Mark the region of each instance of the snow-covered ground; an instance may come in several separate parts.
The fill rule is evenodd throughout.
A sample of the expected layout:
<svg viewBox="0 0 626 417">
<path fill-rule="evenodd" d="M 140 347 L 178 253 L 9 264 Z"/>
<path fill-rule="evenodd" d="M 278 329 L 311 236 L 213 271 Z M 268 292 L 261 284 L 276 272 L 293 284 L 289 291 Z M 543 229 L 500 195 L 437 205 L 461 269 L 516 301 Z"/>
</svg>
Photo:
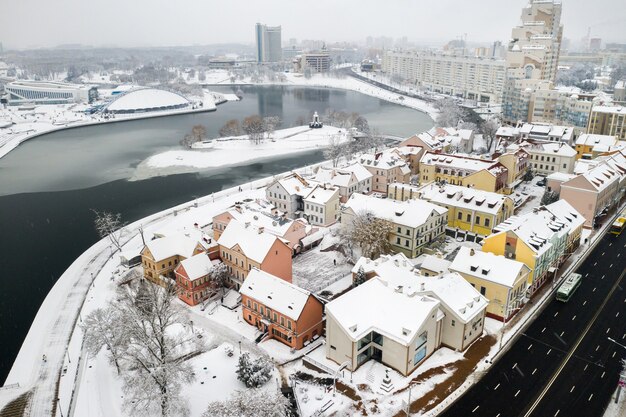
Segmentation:
<svg viewBox="0 0 626 417">
<path fill-rule="evenodd" d="M 328 146 L 331 138 L 337 138 L 341 143 L 348 140 L 348 130 L 327 126 L 317 129 L 312 129 L 307 126 L 300 126 L 276 131 L 270 139 L 266 138 L 258 144 L 250 141 L 246 135 L 211 140 L 208 149 L 175 150 L 167 151 L 150 157 L 139 164 L 133 179 L 142 179 L 153 175 L 179 173 L 239 164 L 256 160 L 324 148 Z"/>
</svg>

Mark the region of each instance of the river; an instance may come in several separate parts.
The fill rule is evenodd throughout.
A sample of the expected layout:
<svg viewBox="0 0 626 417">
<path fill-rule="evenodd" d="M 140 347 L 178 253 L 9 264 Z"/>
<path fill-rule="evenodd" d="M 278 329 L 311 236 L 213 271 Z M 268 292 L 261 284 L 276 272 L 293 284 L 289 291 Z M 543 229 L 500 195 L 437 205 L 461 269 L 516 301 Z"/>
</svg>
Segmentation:
<svg viewBox="0 0 626 417">
<path fill-rule="evenodd" d="M 84 127 L 53 133 L 27 141 L 0 160 L 0 263 L 3 273 L 0 279 L 0 381 L 4 381 L 42 301 L 58 278 L 79 255 L 98 239 L 93 227 L 92 209 L 118 212 L 129 222 L 202 195 L 320 161 L 323 157 L 321 150 L 192 174 L 180 174 L 129 182 L 138 164 L 150 156 L 163 151 L 179 148 L 178 140 L 196 124 L 204 124 L 210 137 L 216 136 L 220 127 L 229 119 L 241 119 L 252 114 L 281 116 L 284 128 L 291 126 L 299 116 L 307 116 L 314 111 L 323 114 L 327 108 L 359 113 L 383 133 L 404 136 L 429 129 L 433 124 L 430 118 L 422 113 L 355 92 L 332 89 L 301 87 L 262 87 L 243 87 L 243 101 L 223 104 L 215 112 L 133 121 L 107 125 Z M 232 92 L 230 87 L 210 88 L 222 92 Z"/>
</svg>

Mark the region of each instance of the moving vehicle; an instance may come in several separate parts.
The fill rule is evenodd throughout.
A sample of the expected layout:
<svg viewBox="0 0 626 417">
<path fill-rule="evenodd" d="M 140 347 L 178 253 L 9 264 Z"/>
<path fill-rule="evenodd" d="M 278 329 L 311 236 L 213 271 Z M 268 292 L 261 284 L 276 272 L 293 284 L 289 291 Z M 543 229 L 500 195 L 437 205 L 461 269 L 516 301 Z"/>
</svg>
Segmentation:
<svg viewBox="0 0 626 417">
<path fill-rule="evenodd" d="M 613 223 L 610 229 L 610 233 L 619 236 L 623 231 L 626 227 L 626 209 L 624 209 L 620 215 L 618 217 Z"/>
<path fill-rule="evenodd" d="M 569 301 L 573 294 L 580 285 L 582 281 L 582 275 L 577 273 L 571 273 L 565 281 L 560 286 L 557 291 L 556 295 L 556 299 L 559 301 L 565 302 Z"/>
</svg>

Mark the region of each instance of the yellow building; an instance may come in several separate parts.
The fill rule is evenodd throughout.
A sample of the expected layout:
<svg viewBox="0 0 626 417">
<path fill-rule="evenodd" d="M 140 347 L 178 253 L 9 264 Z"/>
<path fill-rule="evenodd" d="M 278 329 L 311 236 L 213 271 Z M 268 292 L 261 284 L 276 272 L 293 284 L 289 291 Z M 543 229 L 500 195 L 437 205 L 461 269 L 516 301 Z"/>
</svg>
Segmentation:
<svg viewBox="0 0 626 417">
<path fill-rule="evenodd" d="M 144 278 L 154 283 L 161 285 L 165 283 L 166 278 L 175 279 L 174 270 L 180 262 L 197 254 L 206 252 L 206 248 L 199 242 L 186 236 L 172 236 L 170 237 L 164 237 L 148 241 L 141 252 L 143 271 L 144 269 Z"/>
<path fill-rule="evenodd" d="M 465 187 L 447 184 L 439 185 L 433 183 L 421 187 L 414 198 L 420 198 L 448 209 L 448 228 L 461 230 L 484 236 L 490 235 L 494 227 L 514 214 L 514 201 L 509 197 L 501 194 Z"/>
<path fill-rule="evenodd" d="M 419 179 L 421 184 L 427 184 L 433 182 L 443 182 L 454 185 L 470 186 L 474 188 L 486 191 L 504 193 L 507 189 L 508 169 L 503 165 L 497 161 L 466 157 L 457 155 L 439 154 L 428 152 L 421 157 L 419 169 L 420 171 Z"/>
<path fill-rule="evenodd" d="M 503 154 L 498 157 L 498 161 L 507 168 L 507 187 L 506 194 L 512 193 L 514 187 L 521 181 L 529 166 L 529 153 L 523 149 L 517 149 L 517 150 Z"/>
<path fill-rule="evenodd" d="M 626 107 L 622 106 L 594 106 L 591 111 L 587 128 L 587 133 L 592 134 L 616 136 L 618 140 L 626 140 Z"/>
<path fill-rule="evenodd" d="M 576 159 L 593 159 L 602 153 L 611 151 L 611 150 L 616 148 L 619 142 L 615 136 L 595 134 L 582 134 L 577 139 L 575 145 L 576 155 Z"/>
<path fill-rule="evenodd" d="M 457 272 L 490 301 L 487 310 L 487 316 L 498 319 L 508 319 L 522 307 L 528 285 L 528 277 L 531 270 L 523 263 L 490 253 L 478 251 L 462 246 L 449 268 L 450 272 Z"/>
</svg>

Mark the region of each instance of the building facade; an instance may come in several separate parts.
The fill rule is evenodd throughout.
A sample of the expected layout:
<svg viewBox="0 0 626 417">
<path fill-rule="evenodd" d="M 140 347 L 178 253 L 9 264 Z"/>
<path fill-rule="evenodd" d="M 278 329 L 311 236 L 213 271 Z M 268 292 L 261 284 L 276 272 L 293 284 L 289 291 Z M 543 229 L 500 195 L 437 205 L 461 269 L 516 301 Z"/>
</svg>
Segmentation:
<svg viewBox="0 0 626 417">
<path fill-rule="evenodd" d="M 28 103 L 43 104 L 89 103 L 98 98 L 97 87 L 50 81 L 32 81 L 20 80 L 8 83 L 4 87 L 5 91 L 8 95 L 8 105 L 18 105 Z"/>
<path fill-rule="evenodd" d="M 282 61 L 282 43 L 281 26 L 272 27 L 259 23 L 257 23 L 255 27 L 256 53 L 258 63 L 274 63 Z"/>
<path fill-rule="evenodd" d="M 587 133 L 591 134 L 606 135 L 614 136 L 620 140 L 626 140 L 626 107 L 622 106 L 594 106 L 591 111 L 587 128 Z"/>
<path fill-rule="evenodd" d="M 206 248 L 199 242 L 185 236 L 169 236 L 147 241 L 141 252 L 141 256 L 144 278 L 151 282 L 160 285 L 165 285 L 170 280 L 174 280 L 175 276 L 174 269 L 184 260 L 190 258 L 195 255 L 206 252 Z"/>
</svg>

